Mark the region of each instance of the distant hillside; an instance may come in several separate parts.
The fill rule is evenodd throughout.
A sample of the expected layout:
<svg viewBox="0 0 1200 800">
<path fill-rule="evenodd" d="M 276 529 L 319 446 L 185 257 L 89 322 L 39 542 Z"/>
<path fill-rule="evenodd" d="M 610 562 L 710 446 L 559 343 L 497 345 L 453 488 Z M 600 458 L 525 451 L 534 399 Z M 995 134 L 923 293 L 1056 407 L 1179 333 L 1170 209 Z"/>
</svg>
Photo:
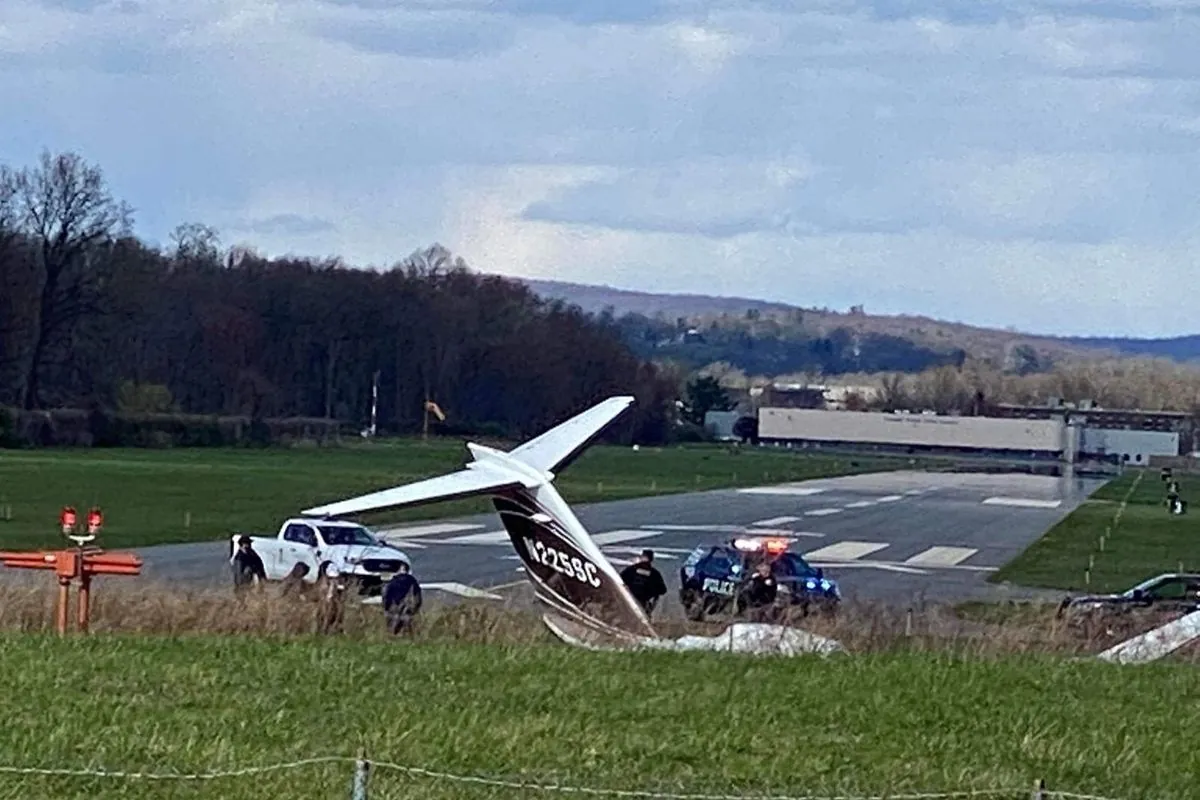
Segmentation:
<svg viewBox="0 0 1200 800">
<path fill-rule="evenodd" d="M 1200 335 L 1188 335 L 1178 337 L 1154 339 L 1114 338 L 1090 337 L 1075 337 L 1063 338 L 1062 341 L 1076 346 L 1114 350 L 1124 355 L 1141 355 L 1168 358 L 1182 362 L 1200 360 Z"/>
<path fill-rule="evenodd" d="M 918 349 L 898 357 L 901 363 L 879 367 L 884 370 L 906 370 L 955 360 L 957 352 L 1012 367 L 1034 369 L 1058 361 L 1116 355 L 1166 357 L 1181 361 L 1200 359 L 1200 335 L 1163 339 L 1056 337 L 1025 334 L 1014 330 L 999 330 L 911 315 L 869 315 L 856 308 L 848 312 L 808 308 L 758 299 L 691 294 L 660 294 L 548 280 L 522 279 L 536 294 L 577 304 L 587 312 L 599 313 L 609 308 L 617 318 L 630 313 L 661 321 L 664 326 L 674 326 L 679 319 L 697 327 L 750 319 L 760 328 L 763 320 L 777 323 L 774 331 L 793 329 L 819 339 L 839 333 L 880 338 L 888 353 L 899 352 L 898 340 L 908 341 Z"/>
</svg>

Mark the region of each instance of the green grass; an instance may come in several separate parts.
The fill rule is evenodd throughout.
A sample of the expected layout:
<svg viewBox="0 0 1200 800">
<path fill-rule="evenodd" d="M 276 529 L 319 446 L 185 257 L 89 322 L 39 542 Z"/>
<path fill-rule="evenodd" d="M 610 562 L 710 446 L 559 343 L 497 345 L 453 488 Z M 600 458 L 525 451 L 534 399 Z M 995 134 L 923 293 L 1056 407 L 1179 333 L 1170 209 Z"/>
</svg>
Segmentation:
<svg viewBox="0 0 1200 800">
<path fill-rule="evenodd" d="M 1119 666 L 1044 658 L 957 658 L 933 653 L 757 660 L 726 655 L 593 654 L 555 646 L 489 647 L 474 645 L 212 638 L 111 638 L 67 639 L 13 635 L 0 645 L 0 669 L 8 678 L 0 761 L 7 765 L 191 772 L 270 764 L 313 756 L 356 755 L 451 773 L 610 788 L 718 793 L 862 794 L 1011 787 L 1025 792 L 1036 778 L 1046 778 L 1049 788 L 1118 797 L 1193 798 L 1197 759 L 1178 739 L 1196 717 L 1178 704 L 1200 691 L 1200 673 L 1188 665 Z M 317 765 L 286 772 L 189 784 L 124 782 L 113 779 L 0 776 L 0 797 L 348 797 L 351 766 Z M 372 779 L 371 798 L 458 798 L 534 796 L 377 770 Z"/>
<path fill-rule="evenodd" d="M 55 546 L 65 541 L 56 529 L 59 508 L 74 504 L 82 518 L 90 504 L 99 504 L 105 512 L 104 546 L 119 547 L 220 539 L 235 529 L 274 533 L 283 519 L 307 507 L 427 477 L 463 465 L 466 453 L 460 441 L 407 441 L 317 449 L 38 450 L 28 451 L 0 450 L 0 548 Z M 596 446 L 565 470 L 557 485 L 571 503 L 579 503 L 776 482 L 907 467 L 907 460 L 802 455 L 785 451 L 704 446 L 639 449 Z M 488 501 L 478 499 L 427 506 L 371 518 L 374 522 L 433 518 L 491 511 Z M 12 518 L 4 522 L 4 507 L 11 506 Z"/>
<path fill-rule="evenodd" d="M 993 582 L 1011 582 L 1019 585 L 1079 591 L 1121 591 L 1147 578 L 1163 572 L 1200 569 L 1200 519 L 1194 506 L 1182 517 L 1168 514 L 1165 504 L 1166 490 L 1157 470 L 1128 470 L 1120 477 L 1109 482 L 1018 557 L 990 576 Z M 1179 479 L 1182 498 L 1194 501 L 1200 497 L 1200 476 L 1182 474 Z M 1115 515 L 1128 494 L 1128 501 L 1116 525 Z M 1101 551 L 1100 537 L 1110 528 Z"/>
</svg>

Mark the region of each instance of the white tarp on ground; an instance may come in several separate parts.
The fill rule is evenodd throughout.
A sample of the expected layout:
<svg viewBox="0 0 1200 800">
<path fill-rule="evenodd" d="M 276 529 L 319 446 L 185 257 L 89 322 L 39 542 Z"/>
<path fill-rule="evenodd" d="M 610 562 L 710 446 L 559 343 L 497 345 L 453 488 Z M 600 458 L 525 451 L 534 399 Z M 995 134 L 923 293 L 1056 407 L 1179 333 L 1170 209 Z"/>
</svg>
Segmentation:
<svg viewBox="0 0 1200 800">
<path fill-rule="evenodd" d="M 609 639 L 605 641 L 594 632 L 555 615 L 546 614 L 543 619 L 548 628 L 562 640 L 572 645 L 597 650 L 641 649 L 646 650 L 734 652 L 744 654 L 793 656 L 809 654 L 826 655 L 837 652 L 845 652 L 845 648 L 835 640 L 792 627 L 754 623 L 733 623 L 717 636 L 683 636 L 676 639 L 663 638 L 633 637 L 620 641 Z"/>
<path fill-rule="evenodd" d="M 1190 613 L 1170 622 L 1122 642 L 1097 655 L 1102 660 L 1120 663 L 1142 663 L 1159 659 L 1200 638 L 1200 611 Z"/>
</svg>

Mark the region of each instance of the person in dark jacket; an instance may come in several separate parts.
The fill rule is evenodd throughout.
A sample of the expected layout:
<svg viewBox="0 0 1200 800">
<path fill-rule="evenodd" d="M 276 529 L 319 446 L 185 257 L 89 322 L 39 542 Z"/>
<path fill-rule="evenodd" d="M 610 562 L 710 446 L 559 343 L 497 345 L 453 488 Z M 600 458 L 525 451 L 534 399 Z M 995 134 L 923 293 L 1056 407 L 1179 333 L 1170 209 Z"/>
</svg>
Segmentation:
<svg viewBox="0 0 1200 800">
<path fill-rule="evenodd" d="M 393 634 L 411 631 L 412 620 L 419 611 L 423 601 L 420 584 L 410 572 L 408 563 L 401 562 L 398 570 L 385 586 L 382 601 L 389 630 Z"/>
<path fill-rule="evenodd" d="M 235 591 L 242 593 L 256 582 L 260 585 L 266 581 L 265 569 L 261 557 L 253 550 L 250 536 L 242 535 L 238 541 L 238 548 L 231 561 Z"/>
<path fill-rule="evenodd" d="M 747 583 L 739 599 L 739 610 L 748 609 L 752 618 L 760 620 L 769 616 L 778 592 L 778 585 L 772 573 L 770 564 L 766 562 L 761 562 L 757 565 L 755 573 Z"/>
<path fill-rule="evenodd" d="M 666 594 L 667 589 L 661 574 L 653 565 L 653 550 L 645 549 L 633 564 L 628 565 L 620 574 L 623 581 L 639 604 L 643 607 L 647 615 L 651 614 L 659 598 Z"/>
</svg>

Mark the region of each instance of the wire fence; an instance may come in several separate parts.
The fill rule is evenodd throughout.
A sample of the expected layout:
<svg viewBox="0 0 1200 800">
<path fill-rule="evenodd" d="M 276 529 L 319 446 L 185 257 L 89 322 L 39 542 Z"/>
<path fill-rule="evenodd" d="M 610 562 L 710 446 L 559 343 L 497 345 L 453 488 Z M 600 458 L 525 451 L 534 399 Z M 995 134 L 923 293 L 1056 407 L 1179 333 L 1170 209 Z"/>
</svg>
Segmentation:
<svg viewBox="0 0 1200 800">
<path fill-rule="evenodd" d="M 1119 798 L 1079 793 L 1048 788 L 1044 780 L 1035 781 L 1025 788 L 1015 787 L 937 792 L 895 793 L 867 795 L 842 794 L 838 795 L 807 794 L 803 795 L 696 793 L 598 787 L 458 774 L 360 757 L 324 756 L 266 765 L 194 773 L 109 770 L 97 768 L 55 768 L 0 765 L 0 785 L 6 777 L 31 776 L 104 779 L 131 782 L 170 782 L 201 783 L 297 770 L 308 766 L 336 764 L 347 766 L 346 793 L 332 796 L 348 796 L 353 800 L 368 800 L 374 796 L 371 792 L 371 778 L 378 773 L 390 773 L 407 777 L 441 781 L 461 787 L 476 787 L 524 792 L 618 798 L 642 798 L 646 800 L 952 800 L 958 798 L 1001 798 L 1041 800 L 1124 800 Z M 422 792 L 404 796 L 426 796 Z"/>
</svg>

